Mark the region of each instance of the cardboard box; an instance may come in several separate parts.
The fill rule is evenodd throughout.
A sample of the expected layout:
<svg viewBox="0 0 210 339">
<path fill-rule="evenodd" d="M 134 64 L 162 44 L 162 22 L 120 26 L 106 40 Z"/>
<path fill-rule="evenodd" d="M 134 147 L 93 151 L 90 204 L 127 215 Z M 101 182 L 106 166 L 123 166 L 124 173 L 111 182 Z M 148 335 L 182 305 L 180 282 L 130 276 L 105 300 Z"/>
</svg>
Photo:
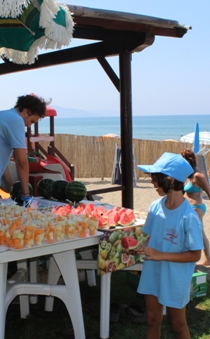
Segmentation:
<svg viewBox="0 0 210 339">
<path fill-rule="evenodd" d="M 191 299 L 193 299 L 197 297 L 201 297 L 206 296 L 207 290 L 207 273 L 203 272 L 198 272 L 193 274 L 191 282 Z"/>
</svg>

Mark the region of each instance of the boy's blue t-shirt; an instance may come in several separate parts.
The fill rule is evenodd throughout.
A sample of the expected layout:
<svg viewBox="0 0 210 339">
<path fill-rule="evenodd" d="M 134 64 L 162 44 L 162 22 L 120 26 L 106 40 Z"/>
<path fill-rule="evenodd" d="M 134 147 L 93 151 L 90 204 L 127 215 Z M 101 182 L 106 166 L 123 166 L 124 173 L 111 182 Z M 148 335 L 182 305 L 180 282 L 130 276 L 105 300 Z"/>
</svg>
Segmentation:
<svg viewBox="0 0 210 339">
<path fill-rule="evenodd" d="M 10 160 L 12 153 L 15 148 L 21 148 L 26 149 L 25 134 L 25 124 L 23 119 L 14 108 L 10 109 L 11 110 L 0 111 L 0 180 Z"/>
<path fill-rule="evenodd" d="M 146 234 L 150 235 L 148 246 L 162 252 L 172 252 L 176 253 L 203 249 L 202 224 L 196 213 L 186 199 L 177 209 L 170 210 L 165 207 L 166 195 L 151 204 L 143 230 Z M 142 294 L 147 294 L 156 296 L 160 304 L 175 308 L 183 308 L 189 302 L 190 296 L 190 286 L 192 275 L 194 271 L 195 262 L 181 263 L 165 261 L 146 260 L 143 265 L 143 269 L 137 291 Z"/>
</svg>

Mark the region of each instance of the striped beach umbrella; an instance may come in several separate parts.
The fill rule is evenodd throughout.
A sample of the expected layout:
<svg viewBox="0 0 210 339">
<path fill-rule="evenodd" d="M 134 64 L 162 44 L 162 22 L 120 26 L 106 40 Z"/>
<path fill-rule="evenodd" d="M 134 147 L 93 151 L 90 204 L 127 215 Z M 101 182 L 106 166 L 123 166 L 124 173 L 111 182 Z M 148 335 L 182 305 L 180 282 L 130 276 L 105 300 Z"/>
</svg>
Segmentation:
<svg viewBox="0 0 210 339">
<path fill-rule="evenodd" d="M 0 55 L 3 59 L 7 59 L 18 64 L 30 64 L 34 63 L 38 55 L 39 50 L 44 49 L 59 49 L 64 46 L 68 46 L 71 40 L 73 31 L 73 21 L 72 16 L 67 6 L 59 4 L 56 0 L 0 0 Z"/>
<path fill-rule="evenodd" d="M 199 143 L 200 147 L 203 145 L 210 145 L 210 132 L 208 131 L 201 131 L 203 132 L 199 132 Z M 190 133 L 185 135 L 180 138 L 180 141 L 190 143 L 194 143 L 195 133 L 193 132 L 194 133 Z"/>
</svg>

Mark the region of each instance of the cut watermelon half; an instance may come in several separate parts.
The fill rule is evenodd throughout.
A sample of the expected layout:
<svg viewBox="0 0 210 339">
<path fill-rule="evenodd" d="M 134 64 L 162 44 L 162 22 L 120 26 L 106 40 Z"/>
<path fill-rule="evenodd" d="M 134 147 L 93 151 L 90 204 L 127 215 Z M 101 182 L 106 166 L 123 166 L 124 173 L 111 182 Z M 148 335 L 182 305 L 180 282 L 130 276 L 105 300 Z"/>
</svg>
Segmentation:
<svg viewBox="0 0 210 339">
<path fill-rule="evenodd" d="M 120 216 L 118 212 L 119 211 L 112 211 L 112 213 L 108 214 L 107 221 L 107 223 L 108 227 L 112 227 L 117 225 L 120 218 Z"/>
<path fill-rule="evenodd" d="M 135 216 L 127 214 L 126 210 L 125 212 L 124 212 L 120 215 L 120 219 L 118 220 L 118 224 L 124 226 L 130 225 L 134 223 L 135 219 Z"/>
</svg>

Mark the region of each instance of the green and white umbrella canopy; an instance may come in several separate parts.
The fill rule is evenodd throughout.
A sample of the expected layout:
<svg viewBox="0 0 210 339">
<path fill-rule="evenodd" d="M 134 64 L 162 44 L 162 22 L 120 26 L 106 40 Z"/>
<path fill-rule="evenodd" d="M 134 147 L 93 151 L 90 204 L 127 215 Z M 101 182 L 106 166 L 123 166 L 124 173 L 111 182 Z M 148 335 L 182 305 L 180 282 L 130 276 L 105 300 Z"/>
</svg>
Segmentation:
<svg viewBox="0 0 210 339">
<path fill-rule="evenodd" d="M 74 24 L 73 21 L 72 16 L 67 6 L 59 3 L 55 0 L 0 0 L 0 56 L 18 64 L 33 64 L 37 58 L 39 50 L 44 49 L 59 49 L 65 46 L 69 46 L 72 37 Z"/>
<path fill-rule="evenodd" d="M 1 16 L 6 17 L 13 17 L 13 18 L 18 16 L 21 14 L 22 14 L 24 8 L 25 8 L 29 5 L 30 1 L 31 0 L 0 0 L 0 10 Z"/>
</svg>

